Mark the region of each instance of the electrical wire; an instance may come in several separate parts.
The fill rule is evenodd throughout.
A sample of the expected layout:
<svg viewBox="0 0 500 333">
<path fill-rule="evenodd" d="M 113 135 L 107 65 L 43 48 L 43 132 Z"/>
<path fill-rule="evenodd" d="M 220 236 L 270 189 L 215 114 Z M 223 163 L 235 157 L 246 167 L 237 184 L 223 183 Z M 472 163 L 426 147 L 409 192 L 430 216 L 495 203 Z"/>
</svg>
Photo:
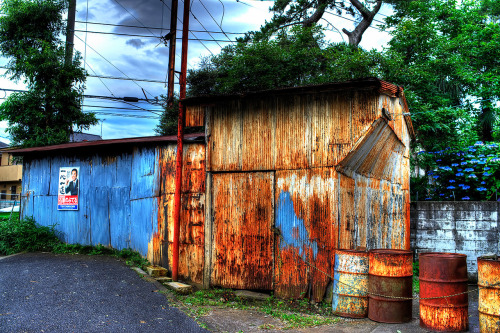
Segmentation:
<svg viewBox="0 0 500 333">
<path fill-rule="evenodd" d="M 86 44 L 89 48 L 95 52 L 106 61 L 116 69 L 128 78 L 132 79 L 127 75 L 115 65 L 91 46 L 87 44 Z M 140 85 L 136 82 L 132 80 L 136 85 L 145 91 L 153 97 L 156 97 Z M 75 38 L 76 37 L 81 41 L 85 43 L 80 37 L 75 34 Z"/>
<path fill-rule="evenodd" d="M 163 28 L 155 27 L 145 27 L 133 25 L 114 24 L 108 23 L 104 23 L 85 21 L 75 21 L 78 23 L 87 23 L 91 25 L 100 25 L 118 27 L 126 27 L 142 29 L 147 29 L 145 28 L 156 30 L 160 30 Z M 231 32 L 213 31 L 193 30 L 188 30 L 191 32 L 197 32 L 201 33 L 208 32 L 216 34 L 222 34 L 224 33 L 230 35 L 232 34 L 237 35 L 243 35 L 246 33 L 242 32 Z"/>
<path fill-rule="evenodd" d="M 213 56 L 215 56 L 214 55 L 210 49 L 202 42 L 204 41 L 199 40 L 200 44 L 202 44 L 209 53 Z M 163 1 L 165 0 L 160 0 L 163 4 L 165 6 L 171 11 L 171 8 Z M 199 38 L 192 32 L 194 31 L 189 31 L 195 38 Z M 182 21 L 177 16 L 177 20 L 182 24 Z"/>
<path fill-rule="evenodd" d="M 221 25 L 219 25 L 217 21 L 215 19 L 211 13 L 207 8 L 203 2 L 202 0 L 199 0 L 200 3 L 205 9 L 212 19 L 229 41 L 233 42 L 229 37 L 224 31 Z M 221 23 L 222 25 L 222 20 Z M 193 15 L 194 17 L 194 14 Z"/>
<path fill-rule="evenodd" d="M 118 0 L 113 0 L 124 9 L 138 22 L 145 28 L 153 35 L 156 35 L 149 29 L 137 18 L 125 7 L 120 3 L 119 4 Z"/>
<path fill-rule="evenodd" d="M 161 39 L 160 37 L 148 35 L 131 34 L 123 33 L 110 32 L 92 31 L 76 29 L 73 31 L 78 32 L 90 33 L 99 34 L 111 35 L 126 36 L 131 37 L 152 38 L 156 38 Z M 211 35 L 212 39 L 211 39 L 189 38 L 189 40 L 195 41 L 216 42 L 223 42 L 227 43 L 232 42 L 234 43 L 236 41 L 228 40 L 217 40 L 212 36 Z M 178 36 L 177 40 L 182 40 L 182 38 Z"/>
</svg>

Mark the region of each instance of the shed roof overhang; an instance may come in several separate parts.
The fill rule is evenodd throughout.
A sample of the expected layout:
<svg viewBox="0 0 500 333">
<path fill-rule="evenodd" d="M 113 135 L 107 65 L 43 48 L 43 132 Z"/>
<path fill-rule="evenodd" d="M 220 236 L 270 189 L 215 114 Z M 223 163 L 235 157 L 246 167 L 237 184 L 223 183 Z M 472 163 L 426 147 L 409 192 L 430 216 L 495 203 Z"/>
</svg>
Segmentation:
<svg viewBox="0 0 500 333">
<path fill-rule="evenodd" d="M 92 148 L 93 149 L 111 149 L 120 146 L 134 144 L 140 144 L 142 145 L 164 143 L 177 143 L 177 135 L 171 136 L 159 136 L 143 137 L 119 139 L 103 140 L 83 142 L 72 142 L 63 144 L 39 147 L 11 149 L 8 152 L 14 155 L 27 155 L 45 153 L 51 153 L 64 150 L 80 150 Z M 191 142 L 204 141 L 204 133 L 184 134 L 184 141 Z"/>
</svg>

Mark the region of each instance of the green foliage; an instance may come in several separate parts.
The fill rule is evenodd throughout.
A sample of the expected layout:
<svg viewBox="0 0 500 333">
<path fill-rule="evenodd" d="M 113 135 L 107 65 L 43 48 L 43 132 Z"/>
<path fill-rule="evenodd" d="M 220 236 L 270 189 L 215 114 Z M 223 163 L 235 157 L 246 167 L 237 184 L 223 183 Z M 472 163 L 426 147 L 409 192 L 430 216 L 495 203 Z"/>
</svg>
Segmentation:
<svg viewBox="0 0 500 333">
<path fill-rule="evenodd" d="M 159 123 L 154 130 L 156 134 L 162 136 L 166 136 L 177 135 L 178 131 L 179 102 L 179 96 L 174 96 L 173 102 L 170 107 L 167 103 L 167 96 L 161 96 L 163 100 L 163 104 L 164 110 L 161 116 Z M 204 132 L 204 125 L 199 127 L 184 127 L 184 134 L 195 133 Z"/>
<path fill-rule="evenodd" d="M 203 307 L 211 306 L 228 307 L 242 309 L 252 309 L 257 310 L 284 321 L 287 325 L 285 329 L 323 325 L 335 323 L 339 318 L 332 318 L 332 314 L 331 303 L 318 305 L 310 303 L 307 299 L 300 299 L 296 300 L 290 299 L 282 299 L 271 296 L 265 301 L 252 301 L 240 298 L 236 296 L 233 290 L 214 288 L 215 289 L 201 290 L 197 291 L 189 295 L 176 295 L 176 300 L 183 304 L 190 315 L 197 318 L 208 311 Z"/>
<path fill-rule="evenodd" d="M 36 224 L 35 220 L 31 217 L 26 218 L 21 220 L 15 217 L 10 218 L 5 218 L 0 220 L 0 254 L 4 255 L 8 255 L 24 251 L 50 251 L 60 242 L 56 235 L 56 232 L 53 226 L 40 226 Z"/>
<path fill-rule="evenodd" d="M 269 38 L 247 43 L 240 43 L 224 48 L 220 54 L 203 60 L 199 69 L 189 71 L 188 80 L 189 88 L 188 92 L 189 96 L 193 96 L 217 94 L 233 94 L 248 91 L 255 91 L 329 82 L 337 82 L 351 79 L 377 75 L 380 70 L 380 54 L 376 51 L 368 51 L 345 44 L 328 44 L 320 28 L 316 26 L 309 28 L 295 26 L 288 31 L 283 30 L 274 38 Z"/>
<path fill-rule="evenodd" d="M 25 251 L 29 252 L 44 251 L 56 253 L 75 254 L 98 255 L 111 255 L 125 260 L 128 265 L 144 268 L 151 264 L 137 252 L 130 249 L 124 249 L 120 251 L 101 245 L 94 246 L 75 244 L 67 244 L 60 241 L 59 237 L 54 225 L 48 226 L 39 226 L 31 216 L 20 220 L 19 215 L 13 214 L 12 218 L 0 216 L 0 255 L 9 255 Z"/>
<path fill-rule="evenodd" d="M 58 37 L 64 33 L 65 24 L 61 14 L 66 8 L 67 2 L 63 0 L 4 0 L 0 8 L 0 44 L 0 53 L 9 59 L 7 75 L 15 81 L 21 80 L 29 87 L 27 92 L 11 94 L 0 106 L 0 120 L 7 120 L 9 124 L 8 130 L 13 144 L 26 147 L 56 144 L 69 141 L 69 136 L 75 126 L 86 129 L 98 122 L 94 114 L 81 112 L 82 95 L 85 85 L 85 72 L 80 66 L 80 57 L 77 53 L 70 64 L 64 64 L 65 52 L 64 44 Z"/>
<path fill-rule="evenodd" d="M 390 81 L 404 86 L 407 92 L 407 97 L 420 146 L 429 151 L 455 146 L 462 136 L 477 136 L 481 140 L 491 140 L 497 119 L 495 113 L 499 110 L 494 106 L 500 95 L 500 26 L 494 16 L 498 8 L 497 3 L 489 1 L 428 0 L 430 1 L 404 1 L 394 2 L 395 14 L 386 19 L 386 27 L 391 29 L 392 39 L 385 53 L 386 62 L 384 77 Z M 463 121 L 475 123 L 476 127 L 469 127 L 467 132 L 457 131 Z"/>
<path fill-rule="evenodd" d="M 413 275 L 412 286 L 413 294 L 418 294 L 420 290 L 419 283 L 419 262 L 417 261 L 415 262 L 413 262 Z"/>
<path fill-rule="evenodd" d="M 447 200 L 455 201 L 466 200 L 473 200 L 478 201 L 497 200 L 497 191 L 500 187 L 500 146 L 495 143 L 485 144 L 480 141 L 475 144 L 463 149 L 447 149 L 434 152 L 421 152 L 419 155 L 425 156 L 425 162 L 428 166 L 428 171 L 423 179 L 427 180 L 425 191 L 420 193 L 421 199 L 438 201 Z"/>
</svg>

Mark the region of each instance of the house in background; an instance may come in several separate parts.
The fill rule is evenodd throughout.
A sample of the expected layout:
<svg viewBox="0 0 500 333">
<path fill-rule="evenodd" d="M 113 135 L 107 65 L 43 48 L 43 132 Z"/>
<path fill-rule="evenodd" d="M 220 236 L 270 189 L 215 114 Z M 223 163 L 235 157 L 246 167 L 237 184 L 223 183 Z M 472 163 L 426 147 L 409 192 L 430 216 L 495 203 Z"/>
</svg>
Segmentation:
<svg viewBox="0 0 500 333">
<path fill-rule="evenodd" d="M 22 165 L 14 162 L 12 156 L 9 151 L 10 150 L 9 145 L 0 141 L 0 209 L 13 206 L 15 201 L 19 204 L 21 190 L 22 170 Z"/>
<path fill-rule="evenodd" d="M 40 225 L 55 225 L 65 242 L 109 246 L 118 249 L 133 248 L 154 263 L 172 270 L 173 253 L 179 253 L 178 272 L 181 279 L 204 287 L 215 286 L 238 289 L 271 290 L 279 297 L 322 299 L 332 276 L 335 249 L 378 248 L 410 249 L 409 152 L 413 129 L 402 88 L 374 78 L 353 81 L 266 91 L 236 95 L 193 98 L 186 100 L 186 126 L 205 126 L 205 133 L 186 134 L 183 155 L 183 174 L 180 186 L 181 200 L 179 248 L 174 248 L 173 231 L 177 137 L 151 137 L 74 143 L 14 150 L 15 154 L 22 155 L 24 165 L 21 216 L 33 216 Z M 79 168 L 78 211 L 57 210 L 61 169 Z"/>
</svg>

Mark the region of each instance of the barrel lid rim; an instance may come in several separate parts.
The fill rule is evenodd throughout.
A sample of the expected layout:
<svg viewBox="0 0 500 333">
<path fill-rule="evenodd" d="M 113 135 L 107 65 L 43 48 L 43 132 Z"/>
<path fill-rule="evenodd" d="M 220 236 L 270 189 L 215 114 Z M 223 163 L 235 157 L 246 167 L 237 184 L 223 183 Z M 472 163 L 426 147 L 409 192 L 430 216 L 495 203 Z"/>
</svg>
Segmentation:
<svg viewBox="0 0 500 333">
<path fill-rule="evenodd" d="M 444 259 L 453 259 L 467 257 L 467 256 L 468 255 L 459 253 L 439 252 L 423 252 L 418 254 L 420 259 L 421 256 L 429 256 L 436 257 Z"/>
<path fill-rule="evenodd" d="M 492 258 L 488 258 L 478 257 L 477 260 L 480 261 L 480 260 L 483 261 L 496 262 L 500 262 L 500 256 L 496 259 Z"/>
<path fill-rule="evenodd" d="M 349 249 L 336 249 L 335 252 L 341 252 L 356 253 L 363 254 L 367 254 L 369 253 L 365 250 L 366 251 L 361 250 Z"/>
<path fill-rule="evenodd" d="M 413 255 L 413 251 L 409 250 L 395 249 L 373 249 L 369 251 L 369 253 L 380 254 L 396 255 L 409 254 Z"/>
</svg>

